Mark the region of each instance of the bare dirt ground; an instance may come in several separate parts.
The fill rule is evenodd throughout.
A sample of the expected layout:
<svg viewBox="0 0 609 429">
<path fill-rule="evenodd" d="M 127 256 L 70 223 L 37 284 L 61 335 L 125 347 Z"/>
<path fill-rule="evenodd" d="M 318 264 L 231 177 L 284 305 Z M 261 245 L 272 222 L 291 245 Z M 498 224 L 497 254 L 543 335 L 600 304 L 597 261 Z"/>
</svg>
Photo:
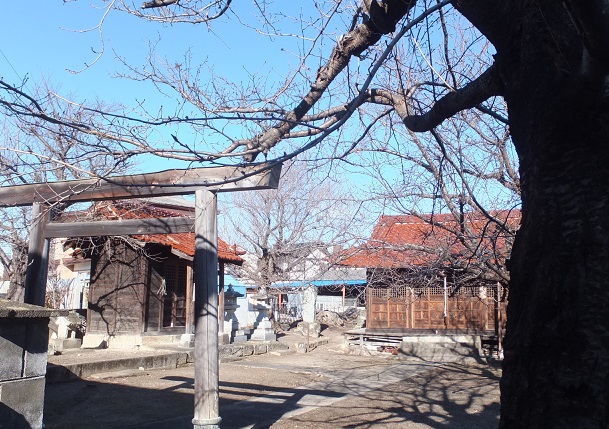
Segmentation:
<svg viewBox="0 0 609 429">
<path fill-rule="evenodd" d="M 434 428 L 497 428 L 499 412 L 499 369 L 486 365 L 439 364 L 420 361 L 408 361 L 393 355 L 365 356 L 345 354 L 340 345 L 341 337 L 325 331 L 331 342 L 305 354 L 276 355 L 271 353 L 220 364 L 220 411 L 222 428 L 267 428 L 282 429 L 305 428 L 398 428 L 412 429 Z M 194 368 L 190 365 L 170 370 L 136 371 L 130 374 L 119 373 L 103 378 L 93 378 L 46 386 L 44 421 L 47 429 L 62 428 L 192 428 Z"/>
</svg>

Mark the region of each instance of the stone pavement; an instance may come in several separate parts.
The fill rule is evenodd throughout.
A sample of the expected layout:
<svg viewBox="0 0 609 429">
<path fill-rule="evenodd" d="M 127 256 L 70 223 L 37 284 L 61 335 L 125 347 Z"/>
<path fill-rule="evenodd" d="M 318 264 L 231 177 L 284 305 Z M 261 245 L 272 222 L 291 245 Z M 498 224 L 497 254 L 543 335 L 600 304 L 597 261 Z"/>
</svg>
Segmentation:
<svg viewBox="0 0 609 429">
<path fill-rule="evenodd" d="M 357 356 L 345 354 L 338 343 L 330 343 L 305 354 L 266 353 L 220 364 L 220 411 L 222 428 L 268 428 L 398 427 L 402 428 L 469 427 L 495 427 L 498 410 L 498 374 L 486 368 L 447 367 L 439 363 L 404 361 L 398 356 Z M 109 427 L 142 428 L 191 428 L 193 401 L 193 366 L 188 364 L 173 369 L 133 370 L 129 373 L 115 372 L 72 382 L 47 385 L 45 408 L 46 429 L 79 427 L 94 428 Z M 432 416 L 430 422 L 450 419 L 455 425 L 436 424 L 410 426 L 413 414 L 419 420 Z M 463 378 L 453 383 L 462 386 L 456 389 L 442 372 Z M 421 404 L 428 404 L 433 412 L 420 415 Z M 425 389 L 433 387 L 441 395 L 437 398 Z M 400 422 L 397 426 L 378 422 L 396 420 Z M 405 391 L 418 393 L 416 397 L 403 396 Z M 409 388 L 401 387 L 405 380 L 413 383 Z M 464 402 L 463 407 L 446 398 Z M 408 402 L 414 402 L 416 407 L 408 409 Z M 463 425 L 457 425 L 456 419 L 464 420 Z M 381 419 L 371 425 L 371 419 Z M 417 392 L 423 385 L 424 392 Z"/>
</svg>

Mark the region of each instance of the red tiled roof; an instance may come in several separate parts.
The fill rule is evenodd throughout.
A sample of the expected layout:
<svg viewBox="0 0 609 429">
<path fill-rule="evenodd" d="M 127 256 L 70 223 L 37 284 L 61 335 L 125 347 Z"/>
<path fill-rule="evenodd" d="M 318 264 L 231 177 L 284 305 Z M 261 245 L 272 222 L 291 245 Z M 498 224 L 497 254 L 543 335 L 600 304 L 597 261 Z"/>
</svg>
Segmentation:
<svg viewBox="0 0 609 429">
<path fill-rule="evenodd" d="M 194 258 L 195 242 L 195 233 L 177 233 L 175 234 L 157 234 L 137 236 L 137 239 L 141 241 L 160 244 L 170 246 L 174 249 Z M 237 263 L 239 264 L 243 262 L 243 260 L 240 256 L 245 252 L 238 251 L 236 246 L 231 246 L 218 237 L 218 259 L 225 262 Z"/>
<path fill-rule="evenodd" d="M 188 210 L 159 207 L 151 203 L 131 202 L 116 202 L 112 203 L 97 203 L 96 211 L 109 219 L 133 219 L 156 218 L 183 217 L 187 215 Z M 195 249 L 195 236 L 194 232 L 188 232 L 184 233 L 138 235 L 133 237 L 140 241 L 150 243 L 156 243 L 168 246 L 191 257 L 194 257 Z M 236 245 L 231 246 L 218 237 L 218 260 L 236 264 L 240 264 L 244 261 L 241 257 L 245 252 L 238 250 Z"/>
<path fill-rule="evenodd" d="M 451 214 L 436 214 L 419 217 L 412 215 L 381 216 L 373 231 L 371 238 L 366 244 L 343 252 L 339 264 L 358 267 L 395 268 L 428 265 L 450 258 L 465 259 L 472 253 L 463 245 L 458 236 L 459 224 Z M 483 239 L 477 244 L 477 250 L 484 252 L 486 247 L 493 246 L 492 252 L 508 252 L 505 234 L 496 234 L 497 226 L 481 214 L 466 214 L 464 223 L 474 236 L 480 237 L 494 233 L 495 237 L 494 241 Z M 510 211 L 492 212 L 495 218 L 500 219 L 512 229 L 516 229 L 520 221 L 520 211 Z"/>
</svg>

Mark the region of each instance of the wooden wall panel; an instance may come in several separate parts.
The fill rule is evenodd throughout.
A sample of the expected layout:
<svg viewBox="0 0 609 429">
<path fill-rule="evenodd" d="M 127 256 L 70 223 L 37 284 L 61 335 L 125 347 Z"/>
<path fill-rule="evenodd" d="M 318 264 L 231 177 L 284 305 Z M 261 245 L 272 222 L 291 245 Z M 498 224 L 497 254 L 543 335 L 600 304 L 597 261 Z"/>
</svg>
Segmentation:
<svg viewBox="0 0 609 429">
<path fill-rule="evenodd" d="M 90 288 L 89 309 L 89 314 L 87 330 L 91 333 L 100 333 L 108 335 L 117 335 L 123 333 L 142 333 L 143 323 L 142 309 L 146 301 L 146 271 L 147 267 L 145 259 L 141 252 L 136 252 L 121 240 L 109 239 L 104 242 L 102 251 L 93 256 Z"/>
<path fill-rule="evenodd" d="M 444 295 L 441 288 L 430 288 L 413 292 L 408 288 L 377 288 L 369 287 L 367 291 L 367 328 L 372 330 L 379 329 L 404 330 L 427 330 L 438 331 L 446 329 L 454 331 L 469 332 L 481 332 L 494 331 L 496 327 L 496 303 L 494 298 L 496 291 L 490 288 L 483 290 L 479 288 L 464 288 L 453 296 L 449 296 L 447 302 L 447 316 L 445 321 L 444 314 Z M 502 320 L 505 320 L 505 315 L 501 312 Z"/>
</svg>

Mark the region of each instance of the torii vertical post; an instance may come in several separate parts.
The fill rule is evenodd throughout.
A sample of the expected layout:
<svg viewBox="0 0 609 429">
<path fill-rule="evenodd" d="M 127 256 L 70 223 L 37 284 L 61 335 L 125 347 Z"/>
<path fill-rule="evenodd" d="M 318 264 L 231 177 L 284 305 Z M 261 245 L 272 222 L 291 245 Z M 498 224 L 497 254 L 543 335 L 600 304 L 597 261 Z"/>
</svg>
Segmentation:
<svg viewBox="0 0 609 429">
<path fill-rule="evenodd" d="M 194 417 L 192 421 L 194 429 L 217 429 L 221 420 L 219 416 L 219 369 L 218 346 L 218 286 L 217 273 L 218 267 L 216 214 L 217 210 L 217 199 L 215 193 L 205 190 L 197 190 L 195 194 L 195 255 L 194 259 L 195 303 L 195 365 L 194 388 Z"/>
</svg>

